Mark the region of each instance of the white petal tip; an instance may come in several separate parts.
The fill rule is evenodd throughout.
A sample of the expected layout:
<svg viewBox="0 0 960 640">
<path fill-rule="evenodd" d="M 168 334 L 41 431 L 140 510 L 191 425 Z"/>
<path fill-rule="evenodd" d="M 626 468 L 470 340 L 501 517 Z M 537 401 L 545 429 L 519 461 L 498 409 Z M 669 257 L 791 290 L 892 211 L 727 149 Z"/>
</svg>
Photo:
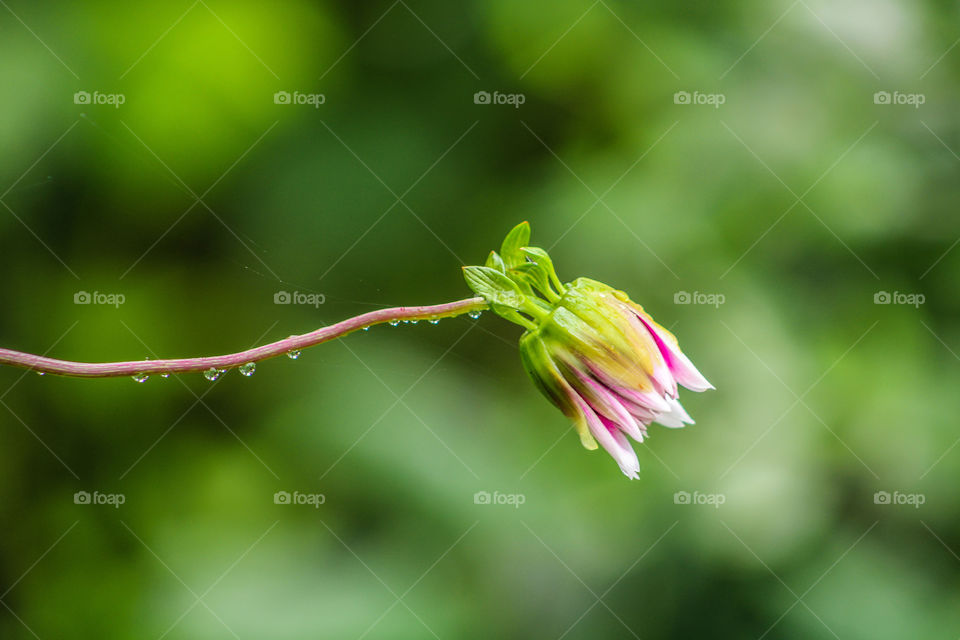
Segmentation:
<svg viewBox="0 0 960 640">
<path fill-rule="evenodd" d="M 691 391 L 698 392 L 703 392 L 709 390 L 715 390 L 716 388 L 711 384 L 705 380 L 702 382 L 693 382 L 691 381 L 681 382 L 682 386 Z"/>
</svg>

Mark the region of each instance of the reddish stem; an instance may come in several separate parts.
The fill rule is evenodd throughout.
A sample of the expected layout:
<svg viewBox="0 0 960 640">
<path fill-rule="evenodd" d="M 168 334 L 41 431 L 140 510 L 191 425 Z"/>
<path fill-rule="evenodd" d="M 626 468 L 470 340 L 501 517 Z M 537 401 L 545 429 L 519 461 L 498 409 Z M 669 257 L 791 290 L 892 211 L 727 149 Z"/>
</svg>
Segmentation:
<svg viewBox="0 0 960 640">
<path fill-rule="evenodd" d="M 30 369 L 42 373 L 91 378 L 178 373 L 235 368 L 247 363 L 260 361 L 319 344 L 370 326 L 393 321 L 414 320 L 433 320 L 481 311 L 489 307 L 483 298 L 477 297 L 453 302 L 430 306 L 388 308 L 363 314 L 303 335 L 294 336 L 259 347 L 227 355 L 181 359 L 133 361 L 106 363 L 86 363 L 61 360 L 0 348 L 0 364 Z"/>
</svg>

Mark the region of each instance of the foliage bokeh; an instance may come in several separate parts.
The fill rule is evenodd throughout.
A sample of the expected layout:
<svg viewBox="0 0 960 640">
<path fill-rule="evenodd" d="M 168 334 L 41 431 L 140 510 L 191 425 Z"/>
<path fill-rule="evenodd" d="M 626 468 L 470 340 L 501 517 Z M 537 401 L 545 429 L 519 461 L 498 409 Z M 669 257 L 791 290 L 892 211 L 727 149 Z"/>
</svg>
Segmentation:
<svg viewBox="0 0 960 640">
<path fill-rule="evenodd" d="M 516 357 L 517 328 L 492 316 L 380 328 L 262 365 L 249 380 L 232 372 L 213 385 L 200 376 L 86 381 L 0 370 L 1 635 L 5 638 L 252 637 L 691 637 L 955 637 L 960 634 L 960 511 L 957 507 L 958 315 L 958 167 L 956 7 L 944 2 L 636 3 L 602 1 L 422 3 L 32 3 L 17 0 L 0 8 L 0 267 L 0 345 L 87 361 L 225 353 L 384 306 L 436 303 L 467 296 L 459 266 L 481 262 L 511 225 L 526 218 L 566 279 L 587 275 L 624 289 L 671 330 L 718 391 L 681 397 L 698 424 L 680 431 L 659 428 L 640 446 L 641 480 L 629 483 L 602 452 L 584 452 L 566 422 L 528 383 Z M 278 290 L 324 294 L 320 307 L 273 304 Z M 75 305 L 77 291 L 122 293 L 123 306 Z M 124 494 L 121 507 L 74 504 L 77 491 Z M 321 507 L 274 504 L 277 491 L 324 494 Z M 474 504 L 479 490 L 523 495 L 521 507 Z M 124 94 L 122 106 L 74 104 L 76 91 Z M 276 91 L 324 94 L 323 105 L 275 104 Z M 522 106 L 474 103 L 479 91 L 524 95 Z M 874 102 L 879 91 L 924 95 L 919 107 Z M 720 107 L 675 102 L 679 91 L 724 95 Z M 719 507 L 675 503 L 683 491 L 725 496 Z M 922 305 L 874 304 L 878 292 L 924 295 Z M 874 501 L 881 491 L 924 496 L 920 508 Z M 723 295 L 723 304 L 675 304 L 680 292 Z"/>
</svg>

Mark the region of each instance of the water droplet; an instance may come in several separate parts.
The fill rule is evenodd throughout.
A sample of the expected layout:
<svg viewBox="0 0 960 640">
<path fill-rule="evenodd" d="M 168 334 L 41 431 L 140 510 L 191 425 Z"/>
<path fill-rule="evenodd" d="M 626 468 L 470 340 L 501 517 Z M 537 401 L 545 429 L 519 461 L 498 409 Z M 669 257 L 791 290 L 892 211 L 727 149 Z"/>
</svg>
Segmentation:
<svg viewBox="0 0 960 640">
<path fill-rule="evenodd" d="M 222 373 L 222 371 L 212 367 L 203 372 L 204 377 L 211 382 L 215 381 L 219 378 Z"/>
<path fill-rule="evenodd" d="M 435 325 L 437 325 L 440 321 L 440 319 L 438 318 L 433 318 L 429 320 L 430 324 Z"/>
<path fill-rule="evenodd" d="M 169 378 L 170 374 L 168 373 L 162 373 L 161 376 L 161 378 L 165 378 L 163 379 Z"/>
<path fill-rule="evenodd" d="M 408 321 L 411 324 L 417 324 L 419 321 L 419 319 L 412 319 Z"/>
<path fill-rule="evenodd" d="M 389 323 L 390 326 L 396 326 L 399 324 L 399 320 L 393 319 L 395 320 L 390 320 Z"/>
<path fill-rule="evenodd" d="M 243 376 L 248 377 L 252 376 L 254 374 L 256 367 L 256 362 L 249 362 L 239 367 L 239 371 Z"/>
<path fill-rule="evenodd" d="M 301 350 L 292 350 L 287 352 L 287 356 L 291 359 L 295 360 L 299 358 L 301 354 Z"/>
<path fill-rule="evenodd" d="M 362 330 L 364 331 L 368 331 L 370 327 L 368 326 L 364 326 Z"/>
<path fill-rule="evenodd" d="M 42 376 L 46 375 L 44 374 L 46 373 L 38 371 L 37 374 L 37 375 Z"/>
<path fill-rule="evenodd" d="M 142 383 L 148 380 L 149 375 L 142 373 L 137 373 L 132 376 L 133 380 L 138 383 Z"/>
<path fill-rule="evenodd" d="M 475 320 L 481 317 L 481 311 L 472 311 L 468 313 L 469 317 Z"/>
</svg>

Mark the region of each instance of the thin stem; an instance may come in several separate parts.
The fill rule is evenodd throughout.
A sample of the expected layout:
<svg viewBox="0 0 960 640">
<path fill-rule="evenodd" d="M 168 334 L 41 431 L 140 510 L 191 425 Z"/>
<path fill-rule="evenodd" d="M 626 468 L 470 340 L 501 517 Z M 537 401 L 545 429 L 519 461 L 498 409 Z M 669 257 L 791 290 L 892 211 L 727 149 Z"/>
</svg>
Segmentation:
<svg viewBox="0 0 960 640">
<path fill-rule="evenodd" d="M 484 298 L 477 297 L 431 306 L 389 308 L 366 313 L 317 330 L 244 351 L 227 355 L 182 359 L 133 361 L 106 363 L 86 363 L 61 360 L 0 348 L 0 365 L 9 365 L 33 370 L 39 373 L 48 373 L 66 376 L 94 378 L 204 371 L 210 369 L 227 369 L 279 356 L 341 337 L 358 330 L 378 324 L 408 320 L 431 320 L 457 316 L 467 313 L 478 312 L 489 308 Z"/>
<path fill-rule="evenodd" d="M 499 310 L 498 314 L 514 323 L 524 327 L 525 328 L 532 331 L 536 330 L 538 325 L 532 321 L 523 316 L 519 312 L 512 310 Z"/>
<path fill-rule="evenodd" d="M 525 299 L 520 311 L 529 315 L 539 322 L 544 320 L 551 314 L 552 307 L 537 297 L 533 296 Z"/>
</svg>

